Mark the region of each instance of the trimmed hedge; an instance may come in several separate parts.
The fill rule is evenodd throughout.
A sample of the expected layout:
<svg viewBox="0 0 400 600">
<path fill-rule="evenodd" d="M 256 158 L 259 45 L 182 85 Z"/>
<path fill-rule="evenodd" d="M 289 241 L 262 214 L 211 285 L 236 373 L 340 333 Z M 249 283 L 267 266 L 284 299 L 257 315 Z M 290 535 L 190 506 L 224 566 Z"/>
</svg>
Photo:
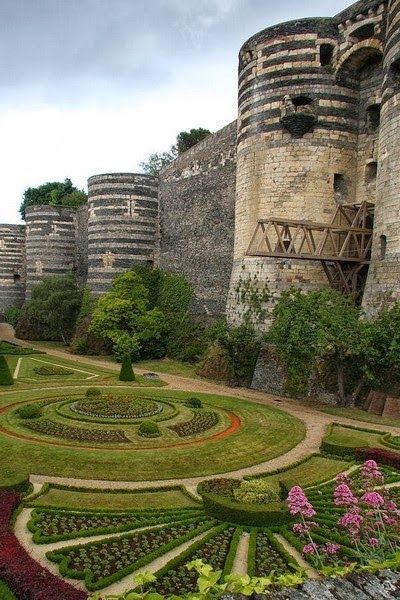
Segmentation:
<svg viewBox="0 0 400 600">
<path fill-rule="evenodd" d="M 119 380 L 122 381 L 133 381 L 135 380 L 135 376 L 132 368 L 132 364 L 130 356 L 125 355 L 122 360 L 121 368 L 119 376 Z"/>
<path fill-rule="evenodd" d="M 203 500 L 204 508 L 206 514 L 225 522 L 243 525 L 257 526 L 278 525 L 289 523 L 293 520 L 288 511 L 284 503 L 280 502 L 271 503 L 266 505 L 259 505 L 241 504 L 224 497 L 212 494 L 205 493 L 200 491 Z"/>
<path fill-rule="evenodd" d="M 0 581 L 0 596 L 1 600 L 18 600 L 11 590 L 10 589 L 4 582 Z"/>
<path fill-rule="evenodd" d="M 38 405 L 34 404 L 28 404 L 30 405 L 25 405 L 21 407 L 16 411 L 19 417 L 23 419 L 39 418 L 42 414 L 42 410 Z"/>
<path fill-rule="evenodd" d="M 210 528 L 210 521 L 206 522 L 187 534 L 177 538 L 145 556 L 117 572 L 94 582 L 91 580 L 92 576 L 92 571 L 85 571 L 85 584 L 88 590 L 93 591 L 107 587 L 148 564 L 172 550 L 206 531 Z M 75 570 L 69 570 L 68 563 L 69 561 L 68 552 L 69 550 L 85 546 L 86 544 L 66 548 L 66 554 L 61 550 L 50 551 L 46 553 L 46 557 L 53 562 L 58 563 L 60 574 L 65 577 L 69 577 L 73 579 L 81 579 L 80 573 L 78 576 Z M 91 546 L 101 545 L 105 540 L 91 543 Z M 130 536 L 125 535 L 118 537 L 112 539 L 116 541 Z M 148 529 L 147 532 L 153 531 Z"/>
<path fill-rule="evenodd" d="M 241 537 L 243 533 L 243 529 L 241 527 L 237 527 L 233 535 L 228 553 L 226 558 L 224 567 L 222 575 L 224 576 L 229 575 L 232 571 L 237 552 L 238 545 L 240 541 Z"/>
<path fill-rule="evenodd" d="M 400 453 L 395 452 L 381 448 L 373 448 L 356 448 L 355 453 L 356 460 L 362 461 L 370 460 L 374 460 L 379 463 L 383 463 L 384 464 L 395 468 L 400 470 Z"/>
<path fill-rule="evenodd" d="M 37 544 L 45 544 L 100 535 L 116 534 L 126 532 L 130 532 L 143 527 L 153 527 L 159 525 L 174 523 L 180 520 L 199 518 L 199 509 L 195 508 L 191 510 L 187 509 L 183 512 L 178 509 L 167 512 L 158 511 L 153 514 L 149 514 L 142 511 L 119 513 L 133 517 L 130 523 L 112 526 L 108 526 L 85 528 L 72 532 L 48 535 L 42 535 L 42 530 L 38 524 L 42 513 L 48 513 L 64 515 L 69 512 L 80 514 L 80 511 L 73 510 L 69 511 L 64 510 L 40 508 L 35 508 L 32 512 L 31 518 L 27 525 L 28 530 L 33 534 L 32 539 Z M 134 521 L 135 517 L 147 518 L 149 522 L 143 523 Z M 104 515 L 104 512 L 93 511 L 92 513 L 86 513 L 88 516 L 97 514 Z M 110 516 L 118 516 L 118 512 L 113 512 L 109 511 Z"/>
<path fill-rule="evenodd" d="M 143 421 L 139 427 L 138 432 L 139 435 L 143 437 L 149 438 L 153 438 L 160 437 L 161 433 L 159 428 L 156 422 L 152 421 Z"/>
<path fill-rule="evenodd" d="M 254 577 L 256 572 L 256 548 L 257 532 L 257 528 L 255 528 L 250 531 L 248 548 L 247 563 L 247 573 L 250 577 Z"/>
<path fill-rule="evenodd" d="M 326 452 L 327 454 L 342 457 L 351 459 L 354 458 L 356 450 L 358 449 L 357 445 L 344 445 L 331 442 L 324 440 L 323 439 L 320 446 L 320 450 Z M 366 446 L 367 449 L 370 446 Z"/>
<path fill-rule="evenodd" d="M 13 385 L 14 381 L 12 376 L 7 362 L 5 358 L 5 356 L 0 354 L 0 386 Z"/>
</svg>

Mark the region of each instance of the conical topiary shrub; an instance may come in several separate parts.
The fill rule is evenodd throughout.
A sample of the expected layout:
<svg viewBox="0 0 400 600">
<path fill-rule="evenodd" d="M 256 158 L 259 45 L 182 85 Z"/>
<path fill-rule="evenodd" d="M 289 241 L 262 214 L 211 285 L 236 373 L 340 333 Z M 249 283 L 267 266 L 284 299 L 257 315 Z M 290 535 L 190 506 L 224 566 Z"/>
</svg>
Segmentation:
<svg viewBox="0 0 400 600">
<path fill-rule="evenodd" d="M 0 355 L 0 385 L 13 385 L 14 381 L 12 376 L 8 365 L 4 355 Z"/>
<path fill-rule="evenodd" d="M 135 376 L 133 371 L 132 366 L 131 360 L 129 355 L 125 355 L 122 360 L 121 368 L 119 378 L 120 381 L 133 381 L 135 380 Z"/>
</svg>

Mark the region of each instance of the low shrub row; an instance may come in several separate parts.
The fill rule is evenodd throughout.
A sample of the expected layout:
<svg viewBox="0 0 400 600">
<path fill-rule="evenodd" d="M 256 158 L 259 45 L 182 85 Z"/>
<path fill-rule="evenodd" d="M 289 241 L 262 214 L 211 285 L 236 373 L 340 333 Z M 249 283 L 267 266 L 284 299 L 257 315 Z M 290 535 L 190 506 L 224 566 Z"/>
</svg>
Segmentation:
<svg viewBox="0 0 400 600">
<path fill-rule="evenodd" d="M 228 498 L 203 492 L 201 494 L 206 514 L 225 522 L 254 526 L 278 526 L 293 521 L 289 513 L 286 506 L 283 502 L 275 502 L 264 505 L 253 504 L 255 505 L 238 503 Z"/>
<path fill-rule="evenodd" d="M 165 527 L 151 529 L 140 532 L 91 543 L 48 552 L 46 555 L 49 560 L 58 563 L 61 575 L 77 579 L 84 579 L 87 589 L 92 591 L 101 589 L 117 581 L 149 563 L 173 549 L 201 534 L 213 526 L 215 522 L 197 518 L 172 524 Z"/>
<path fill-rule="evenodd" d="M 380 464 L 388 465 L 397 469 L 400 469 L 400 453 L 395 452 L 381 448 L 357 448 L 355 451 L 355 458 L 359 461 L 374 460 Z"/>
<path fill-rule="evenodd" d="M 53 575 L 42 566 L 34 561 L 20 544 L 11 529 L 10 524 L 13 512 L 20 503 L 20 495 L 15 492 L 0 492 L 0 580 L 6 584 L 19 600 L 87 600 L 87 594 L 81 590 L 77 590 Z"/>
<path fill-rule="evenodd" d="M 28 421 L 23 425 L 29 430 L 54 437 L 81 442 L 110 443 L 129 443 L 130 440 L 126 437 L 124 431 L 120 430 L 100 430 L 79 428 L 54 422 L 48 419 L 33 421 Z"/>
</svg>

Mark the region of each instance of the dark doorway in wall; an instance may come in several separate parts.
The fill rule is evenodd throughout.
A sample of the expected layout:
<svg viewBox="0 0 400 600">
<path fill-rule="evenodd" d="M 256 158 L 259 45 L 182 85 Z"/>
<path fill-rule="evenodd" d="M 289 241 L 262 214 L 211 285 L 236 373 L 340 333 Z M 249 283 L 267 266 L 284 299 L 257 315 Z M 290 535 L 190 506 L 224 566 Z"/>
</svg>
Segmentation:
<svg viewBox="0 0 400 600">
<path fill-rule="evenodd" d="M 334 196 L 335 200 L 338 204 L 342 204 L 347 202 L 348 196 L 348 188 L 346 179 L 344 175 L 336 173 L 334 176 Z"/>
<path fill-rule="evenodd" d="M 387 236 L 385 235 L 381 235 L 380 238 L 380 259 L 384 259 L 386 255 L 387 243 Z"/>
<path fill-rule="evenodd" d="M 380 124 L 380 115 L 381 109 L 380 104 L 372 104 L 367 108 L 366 115 L 367 119 L 367 124 L 368 128 L 372 131 L 374 131 L 378 129 Z"/>
<path fill-rule="evenodd" d="M 18 273 L 14 273 L 13 276 L 14 283 L 18 283 L 21 279 L 21 275 Z"/>
<path fill-rule="evenodd" d="M 390 67 L 389 71 L 389 75 L 392 82 L 394 84 L 398 86 L 400 83 L 400 58 L 397 58 L 397 59 L 393 61 Z"/>
<path fill-rule="evenodd" d="M 371 184 L 375 183 L 377 175 L 377 162 L 371 162 L 366 165 L 365 170 L 365 180 L 366 184 Z"/>
<path fill-rule="evenodd" d="M 366 40 L 374 36 L 375 32 L 375 27 L 373 23 L 368 23 L 356 29 L 351 35 L 352 38 L 358 41 L 361 41 Z"/>
<path fill-rule="evenodd" d="M 321 44 L 320 49 L 320 62 L 321 66 L 327 66 L 331 65 L 333 56 L 334 48 L 334 46 L 330 44 Z"/>
</svg>

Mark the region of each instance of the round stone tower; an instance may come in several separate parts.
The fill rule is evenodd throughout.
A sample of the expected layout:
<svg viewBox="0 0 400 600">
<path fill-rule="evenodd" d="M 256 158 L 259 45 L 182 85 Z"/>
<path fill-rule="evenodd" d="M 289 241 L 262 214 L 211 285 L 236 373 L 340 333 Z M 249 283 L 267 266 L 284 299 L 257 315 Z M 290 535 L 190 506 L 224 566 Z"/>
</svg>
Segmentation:
<svg viewBox="0 0 400 600">
<path fill-rule="evenodd" d="M 337 81 L 334 68 L 338 47 L 339 33 L 337 23 L 332 19 L 305 19 L 275 26 L 260 32 L 245 43 L 239 54 L 239 100 L 235 239 L 234 262 L 227 311 L 231 322 L 240 321 L 244 309 L 241 300 L 241 287 L 246 281 L 259 288 L 267 284 L 272 295 L 276 296 L 292 285 L 308 290 L 328 285 L 322 266 L 318 262 L 246 256 L 248 249 L 259 220 L 271 217 L 329 223 L 340 201 L 351 202 L 355 200 L 356 188 L 353 175 L 356 169 L 357 126 L 354 106 L 357 102 L 357 91 Z M 342 186 L 343 197 L 338 201 L 338 190 Z"/>
<path fill-rule="evenodd" d="M 75 270 L 76 224 L 76 209 L 72 208 L 40 205 L 26 208 L 26 296 L 29 300 L 33 286 L 39 282 L 47 275 L 51 276 L 63 274 Z"/>
<path fill-rule="evenodd" d="M 88 181 L 89 204 L 88 229 L 88 285 L 94 294 L 100 294 L 108 289 L 113 278 L 118 274 L 137 264 L 153 264 L 156 246 L 158 225 L 158 178 L 141 174 L 118 173 L 91 176 Z"/>
<path fill-rule="evenodd" d="M 382 91 L 379 144 L 378 152 L 379 156 L 377 179 L 377 200 L 375 210 L 374 232 L 371 264 L 364 296 L 364 305 L 368 314 L 373 315 L 382 307 L 400 299 L 400 36 L 399 32 L 400 14 L 400 0 L 389 0 L 388 16 L 384 57 L 384 77 Z"/>
<path fill-rule="evenodd" d="M 3 315 L 5 310 L 12 306 L 20 306 L 23 304 L 25 295 L 25 271 L 24 266 L 25 244 L 25 225 L 0 225 L 0 314 Z"/>
</svg>

